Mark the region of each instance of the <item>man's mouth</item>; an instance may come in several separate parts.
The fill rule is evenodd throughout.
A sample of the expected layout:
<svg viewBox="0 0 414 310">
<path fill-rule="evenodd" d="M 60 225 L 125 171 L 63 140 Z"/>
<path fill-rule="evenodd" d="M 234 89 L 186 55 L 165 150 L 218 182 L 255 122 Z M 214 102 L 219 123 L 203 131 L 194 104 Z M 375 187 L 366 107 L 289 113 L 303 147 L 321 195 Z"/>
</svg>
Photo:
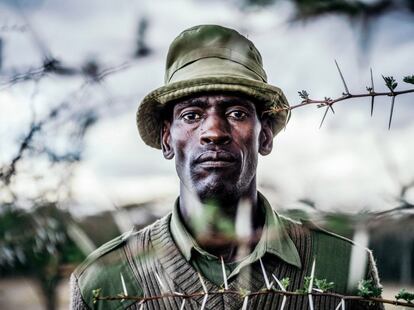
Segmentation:
<svg viewBox="0 0 414 310">
<path fill-rule="evenodd" d="M 205 168 L 223 168 L 231 166 L 235 164 L 236 163 L 236 159 L 234 155 L 228 152 L 222 151 L 216 152 L 218 151 L 207 151 L 198 156 L 195 162 L 198 166 L 201 166 Z"/>
</svg>

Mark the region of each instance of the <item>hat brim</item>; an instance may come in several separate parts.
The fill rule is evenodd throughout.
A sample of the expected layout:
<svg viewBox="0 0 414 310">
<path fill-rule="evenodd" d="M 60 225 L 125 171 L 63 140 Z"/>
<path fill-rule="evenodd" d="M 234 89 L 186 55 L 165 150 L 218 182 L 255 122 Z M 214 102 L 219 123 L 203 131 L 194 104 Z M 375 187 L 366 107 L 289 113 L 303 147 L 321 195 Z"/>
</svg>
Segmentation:
<svg viewBox="0 0 414 310">
<path fill-rule="evenodd" d="M 153 91 L 145 96 L 138 108 L 136 116 L 137 126 L 141 137 L 146 144 L 157 149 L 162 149 L 160 144 L 162 121 L 162 112 L 168 102 L 190 96 L 199 93 L 211 92 L 240 93 L 264 103 L 267 108 L 278 107 L 284 108 L 289 107 L 288 102 L 281 89 L 275 86 L 262 82 L 245 78 L 232 76 L 215 76 L 179 81 L 163 86 Z M 275 136 L 286 124 L 290 114 L 288 109 L 275 113 L 270 113 L 269 115 L 273 121 L 272 131 Z"/>
</svg>

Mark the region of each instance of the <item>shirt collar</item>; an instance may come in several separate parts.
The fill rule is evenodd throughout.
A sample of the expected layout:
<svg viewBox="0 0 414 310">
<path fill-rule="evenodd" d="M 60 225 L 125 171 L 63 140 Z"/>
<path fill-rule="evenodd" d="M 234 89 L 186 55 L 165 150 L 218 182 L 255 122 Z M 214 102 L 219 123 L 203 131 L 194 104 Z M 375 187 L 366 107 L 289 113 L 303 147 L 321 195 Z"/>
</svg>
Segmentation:
<svg viewBox="0 0 414 310">
<path fill-rule="evenodd" d="M 296 247 L 288 234 L 280 217 L 271 207 L 269 203 L 262 194 L 258 191 L 258 202 L 260 207 L 263 208 L 265 215 L 265 222 L 261 237 L 253 252 L 243 260 L 246 263 L 252 263 L 262 257 L 267 252 L 275 255 L 284 261 L 299 268 L 303 267 Z M 177 198 L 173 208 L 170 226 L 171 233 L 176 244 L 183 255 L 188 262 L 192 257 L 192 251 L 196 250 L 202 255 L 207 257 L 216 258 L 215 256 L 205 251 L 199 246 L 183 224 L 179 211 L 179 198 Z M 238 269 L 242 268 L 245 264 L 241 263 Z"/>
</svg>

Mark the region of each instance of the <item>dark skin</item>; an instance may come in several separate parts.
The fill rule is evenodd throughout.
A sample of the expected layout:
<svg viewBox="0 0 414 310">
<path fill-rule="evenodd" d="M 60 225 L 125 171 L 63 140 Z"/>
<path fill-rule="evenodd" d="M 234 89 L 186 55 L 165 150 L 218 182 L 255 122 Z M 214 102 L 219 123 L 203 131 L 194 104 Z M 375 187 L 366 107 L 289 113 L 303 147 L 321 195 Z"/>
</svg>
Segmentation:
<svg viewBox="0 0 414 310">
<path fill-rule="evenodd" d="M 257 240 L 264 222 L 264 216 L 258 210 L 256 176 L 258 154 L 265 155 L 270 154 L 273 144 L 273 136 L 270 120 L 266 117 L 259 117 L 255 102 L 243 96 L 231 94 L 217 94 L 213 93 L 194 96 L 174 103 L 170 118 L 164 121 L 161 136 L 161 143 L 163 154 L 166 159 L 175 159 L 176 170 L 180 180 L 180 193 L 179 210 L 184 224 L 200 246 L 208 252 L 227 261 L 235 260 L 238 243 L 229 237 L 229 227 L 223 227 L 217 224 L 219 219 L 224 222 L 235 223 L 238 210 L 241 203 L 248 203 L 251 208 L 250 224 L 252 233 L 249 242 L 252 247 L 256 246 Z M 207 205 L 215 205 L 214 210 L 218 210 L 218 215 L 208 216 L 203 211 Z M 200 232 L 198 218 L 203 220 L 204 230 Z M 230 230 L 234 230 L 234 226 L 230 226 Z"/>
</svg>

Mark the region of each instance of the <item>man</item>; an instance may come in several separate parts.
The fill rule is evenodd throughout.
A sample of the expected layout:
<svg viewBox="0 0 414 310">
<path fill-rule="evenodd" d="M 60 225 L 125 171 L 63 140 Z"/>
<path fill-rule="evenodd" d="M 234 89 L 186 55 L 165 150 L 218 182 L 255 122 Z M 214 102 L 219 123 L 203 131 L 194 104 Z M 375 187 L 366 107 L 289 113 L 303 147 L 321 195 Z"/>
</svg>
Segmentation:
<svg viewBox="0 0 414 310">
<path fill-rule="evenodd" d="M 259 292 L 273 287 L 280 289 L 276 280 L 289 278 L 288 291 L 304 290 L 306 277 L 314 273 L 315 278 L 335 282 L 332 291 L 342 294 L 353 294 L 357 280 L 368 279 L 379 285 L 376 269 L 370 251 L 354 245 L 351 241 L 322 230 L 308 222 L 298 223 L 285 218 L 274 212 L 264 196 L 256 190 L 256 171 L 259 155 L 271 154 L 274 136 L 286 125 L 288 117 L 288 103 L 281 90 L 268 84 L 260 54 L 252 42 L 234 30 L 214 25 L 202 25 L 183 31 L 171 44 L 167 58 L 165 85 L 147 95 L 140 104 L 137 115 L 139 133 L 146 144 L 162 150 L 165 159 L 175 159 L 176 170 L 180 180 L 180 194 L 171 213 L 143 230 L 130 232 L 106 244 L 92 254 L 72 275 L 72 308 L 77 309 L 97 308 L 102 309 L 140 308 L 154 309 L 241 309 L 277 309 L 285 302 L 285 309 L 307 309 L 311 302 L 308 295 L 284 297 L 273 293 L 254 294 L 244 297 L 243 292 Z M 340 302 L 339 297 L 313 296 L 314 309 L 335 309 Z M 346 301 L 347 309 L 381 309 L 383 306 L 368 303 L 352 304 Z M 350 265 L 351 256 L 359 258 L 360 275 L 348 277 L 354 267 Z M 124 298 L 126 296 L 147 297 L 145 302 Z M 101 300 L 107 296 L 119 298 L 115 301 Z M 158 297 L 166 294 L 175 294 L 174 297 Z M 192 295 L 185 299 L 179 294 Z"/>
</svg>

